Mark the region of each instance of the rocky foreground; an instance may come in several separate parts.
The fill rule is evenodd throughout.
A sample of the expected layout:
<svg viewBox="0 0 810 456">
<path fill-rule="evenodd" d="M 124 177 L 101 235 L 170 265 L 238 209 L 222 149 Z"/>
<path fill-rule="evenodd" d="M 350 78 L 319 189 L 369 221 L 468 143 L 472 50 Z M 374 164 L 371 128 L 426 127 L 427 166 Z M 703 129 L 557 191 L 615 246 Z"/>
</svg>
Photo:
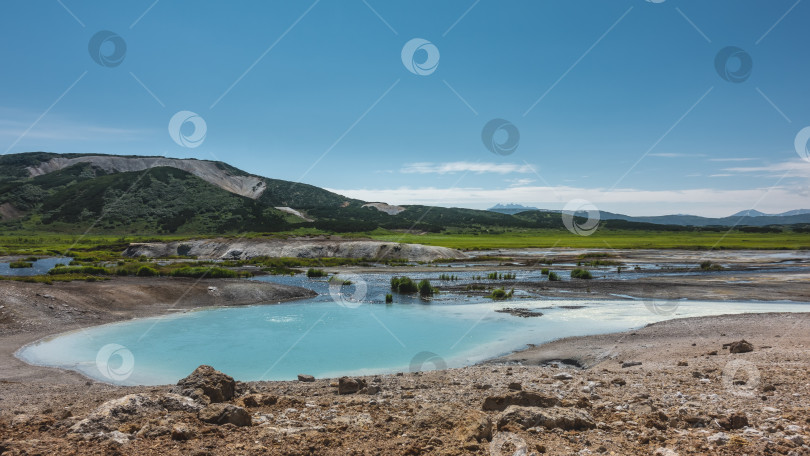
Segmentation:
<svg viewBox="0 0 810 456">
<path fill-rule="evenodd" d="M 450 455 L 613 454 L 617 455 L 758 454 L 810 455 L 810 376 L 808 372 L 809 314 L 765 314 L 672 320 L 627 333 L 567 339 L 528 350 L 492 364 L 450 370 L 335 379 L 316 379 L 303 374 L 294 382 L 239 382 L 205 365 L 173 386 L 121 388 L 92 382 L 69 390 L 52 385 L 4 383 L 0 401 L 0 454 L 144 454 L 393 455 Z M 590 355 L 560 362 L 552 359 L 557 355 L 586 352 Z"/>
</svg>

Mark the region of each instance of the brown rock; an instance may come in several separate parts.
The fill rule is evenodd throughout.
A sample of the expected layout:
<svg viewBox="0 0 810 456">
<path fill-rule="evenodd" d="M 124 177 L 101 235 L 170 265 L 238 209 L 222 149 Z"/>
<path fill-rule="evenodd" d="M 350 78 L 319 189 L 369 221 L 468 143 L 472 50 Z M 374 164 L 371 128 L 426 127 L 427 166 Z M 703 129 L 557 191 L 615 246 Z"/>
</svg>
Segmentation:
<svg viewBox="0 0 810 456">
<path fill-rule="evenodd" d="M 510 425 L 515 425 L 524 430 L 535 427 L 543 427 L 549 429 L 578 430 L 592 429 L 596 427 L 594 420 L 588 413 L 575 408 L 555 407 L 546 408 L 526 407 L 512 405 L 498 415 L 496 419 L 497 429 L 501 430 Z"/>
<path fill-rule="evenodd" d="M 739 340 L 741 341 L 732 342 L 729 347 L 729 353 L 744 353 L 753 351 L 753 345 L 745 340 Z"/>
<path fill-rule="evenodd" d="M 188 376 L 180 380 L 171 392 L 198 399 L 202 396 L 206 397 L 212 403 L 219 403 L 234 399 L 236 383 L 233 378 L 207 365 L 201 365 L 193 372 Z"/>
<path fill-rule="evenodd" d="M 360 394 L 373 395 L 379 394 L 382 390 L 380 386 L 374 385 L 370 385 L 372 386 L 367 386 L 360 389 L 358 393 Z"/>
<path fill-rule="evenodd" d="M 492 420 L 487 414 L 477 411 L 470 411 L 460 422 L 454 425 L 455 433 L 456 438 L 463 442 L 475 442 L 480 443 L 492 440 Z"/>
<path fill-rule="evenodd" d="M 623 386 L 626 385 L 626 381 L 624 379 L 620 378 L 616 378 L 612 380 L 611 379 L 611 384 L 619 386 Z"/>
<path fill-rule="evenodd" d="M 522 391 L 499 396 L 491 396 L 486 398 L 482 407 L 484 411 L 503 411 L 508 407 L 513 405 L 527 407 L 550 407 L 560 405 L 560 401 L 556 398 L 533 392 Z"/>
<path fill-rule="evenodd" d="M 187 426 L 183 424 L 178 424 L 173 427 L 171 431 L 171 439 L 174 440 L 183 441 L 188 440 L 193 438 L 195 434 L 193 430 Z"/>
<path fill-rule="evenodd" d="M 314 376 L 310 375 L 302 374 L 298 374 L 297 378 L 298 378 L 299 381 L 304 382 L 315 382 L 315 380 Z"/>
<path fill-rule="evenodd" d="M 727 430 L 731 430 L 740 429 L 749 425 L 748 420 L 746 415 L 739 413 L 735 413 L 735 414 L 722 418 L 718 420 L 718 424 L 722 427 Z"/>
<path fill-rule="evenodd" d="M 245 407 L 255 407 L 268 406 L 275 405 L 278 401 L 278 397 L 273 395 L 256 393 L 257 394 L 252 394 L 239 398 L 238 402 Z"/>
<path fill-rule="evenodd" d="M 352 394 L 358 392 L 366 386 L 366 382 L 364 380 L 360 379 L 345 377 L 340 377 L 338 384 L 338 394 L 342 395 L 345 394 Z"/>
<path fill-rule="evenodd" d="M 78 422 L 70 428 L 71 432 L 84 434 L 91 433 L 108 432 L 116 430 L 123 424 L 141 419 L 148 415 L 163 412 L 163 407 L 150 397 L 143 394 L 132 394 L 108 401 L 102 404 L 84 419 Z M 26 415 L 17 415 L 15 421 L 28 416 Z"/>
<path fill-rule="evenodd" d="M 201 421 L 213 424 L 222 425 L 229 423 L 238 426 L 249 426 L 253 423 L 250 414 L 243 408 L 230 404 L 216 403 L 207 406 L 198 412 L 198 417 Z"/>
<path fill-rule="evenodd" d="M 521 383 L 517 382 L 511 382 L 510 384 L 509 382 L 508 389 L 511 390 L 518 391 L 522 390 L 522 386 Z"/>
</svg>

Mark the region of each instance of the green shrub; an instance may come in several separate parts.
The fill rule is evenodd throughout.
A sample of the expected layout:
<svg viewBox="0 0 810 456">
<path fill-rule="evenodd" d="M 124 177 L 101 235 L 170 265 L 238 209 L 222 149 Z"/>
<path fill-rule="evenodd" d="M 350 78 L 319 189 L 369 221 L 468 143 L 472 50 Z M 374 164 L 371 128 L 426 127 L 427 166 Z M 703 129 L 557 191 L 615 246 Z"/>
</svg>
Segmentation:
<svg viewBox="0 0 810 456">
<path fill-rule="evenodd" d="M 385 301 L 387 304 L 392 303 L 393 303 L 393 296 L 391 293 L 387 293 L 385 297 Z"/>
<path fill-rule="evenodd" d="M 551 281 L 560 281 L 560 279 L 559 275 L 555 272 L 549 272 L 548 276 L 548 280 Z"/>
<path fill-rule="evenodd" d="M 582 269 L 576 268 L 578 269 L 573 269 L 571 272 L 571 278 L 578 279 L 592 279 L 592 275 L 589 270 Z"/>
<path fill-rule="evenodd" d="M 418 288 L 416 283 L 411 279 L 407 277 L 403 276 L 404 277 L 391 277 L 391 290 L 400 293 L 414 293 L 418 292 Z"/>
<path fill-rule="evenodd" d="M 313 278 L 324 277 L 328 276 L 326 272 L 320 269 L 317 269 L 312 268 L 308 269 L 306 274 L 308 278 Z"/>
<path fill-rule="evenodd" d="M 418 283 L 417 288 L 419 293 L 421 297 L 428 297 L 433 295 L 436 289 L 432 287 L 430 283 L 427 279 L 423 279 Z"/>
<path fill-rule="evenodd" d="M 549 275 L 550 271 L 549 268 L 545 268 L 541 269 L 541 275 Z"/>
<path fill-rule="evenodd" d="M 492 300 L 503 300 L 508 299 L 512 297 L 514 293 L 514 288 L 507 292 L 502 288 L 495 288 L 489 296 Z"/>
<path fill-rule="evenodd" d="M 30 262 L 34 262 L 38 261 L 39 258 L 34 256 L 28 256 L 30 257 L 26 257 L 23 261 Z"/>
<path fill-rule="evenodd" d="M 149 266 L 143 265 L 145 266 L 142 266 L 137 270 L 136 275 L 140 277 L 150 277 L 157 276 L 159 275 L 159 271 Z"/>
<path fill-rule="evenodd" d="M 10 263 L 9 262 L 9 267 L 13 269 L 25 268 L 29 268 L 33 267 L 33 263 L 25 261 L 15 261 Z"/>
</svg>

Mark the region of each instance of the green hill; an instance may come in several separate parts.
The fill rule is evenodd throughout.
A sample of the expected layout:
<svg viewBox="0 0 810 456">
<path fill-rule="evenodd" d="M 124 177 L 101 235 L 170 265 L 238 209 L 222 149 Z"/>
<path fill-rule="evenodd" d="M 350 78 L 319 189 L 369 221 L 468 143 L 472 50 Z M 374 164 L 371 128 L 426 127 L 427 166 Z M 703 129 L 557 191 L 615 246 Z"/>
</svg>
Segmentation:
<svg viewBox="0 0 810 456">
<path fill-rule="evenodd" d="M 66 154 L 33 152 L 0 156 L 0 229 L 6 232 L 35 232 L 131 234 L 149 235 L 157 234 L 202 235 L 251 232 L 268 233 L 306 228 L 339 233 L 372 231 L 376 229 L 416 231 L 420 232 L 489 233 L 519 230 L 565 230 L 559 212 L 532 210 L 514 214 L 458 208 L 446 208 L 416 205 L 392 207 L 396 216 L 369 206 L 366 202 L 345 197 L 311 185 L 256 176 L 221 162 L 190 159 L 181 160 L 162 157 Z M 714 231 L 721 227 L 689 227 L 678 224 L 663 224 L 670 220 L 663 217 L 658 223 L 605 213 L 599 229 L 633 231 Z M 758 230 L 781 230 L 781 228 L 763 227 Z M 806 229 L 797 226 L 793 231 Z"/>
</svg>

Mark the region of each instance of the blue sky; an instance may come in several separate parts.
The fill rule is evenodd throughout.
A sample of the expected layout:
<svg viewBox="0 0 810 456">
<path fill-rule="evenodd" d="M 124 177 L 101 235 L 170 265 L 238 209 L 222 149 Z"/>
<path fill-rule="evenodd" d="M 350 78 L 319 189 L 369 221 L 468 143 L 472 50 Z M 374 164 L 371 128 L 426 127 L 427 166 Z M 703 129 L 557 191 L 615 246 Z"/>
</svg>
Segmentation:
<svg viewBox="0 0 810 456">
<path fill-rule="evenodd" d="M 810 206 L 810 165 L 793 146 L 797 134 L 810 124 L 810 27 L 810 2 L 791 0 L 668 0 L 496 1 L 492 0 L 424 1 L 343 0 L 238 2 L 234 4 L 156 0 L 121 2 L 5 1 L 1 5 L 0 154 L 33 151 L 133 154 L 222 160 L 256 174 L 312 184 L 365 200 L 484 208 L 506 202 L 560 209 L 571 199 L 586 199 L 602 210 L 639 215 L 682 213 L 722 216 L 747 208 L 776 212 Z M 505 119 L 519 131 L 519 144 L 511 155 L 493 154 L 482 141 L 482 128 L 493 119 Z M 430 42 L 439 52 L 438 65 L 426 74 L 414 74 L 402 63 L 402 47 L 415 37 Z M 190 149 L 172 139 L 168 121 L 179 111 L 195 112 L 205 123 L 205 138 Z M 106 29 L 127 44 L 123 60 L 105 66 L 94 61 L 88 48 L 93 36 Z M 737 83 L 724 80 L 715 67 L 716 54 L 730 45 L 740 48 L 754 64 Z M 99 62 L 116 49 L 109 40 L 94 52 Z M 188 121 L 174 137 L 192 137 L 195 129 Z M 732 57 L 724 68 L 735 74 L 741 62 Z M 428 56 L 424 48 L 413 55 L 417 66 Z M 496 144 L 507 139 L 503 129 L 495 134 Z"/>
</svg>

